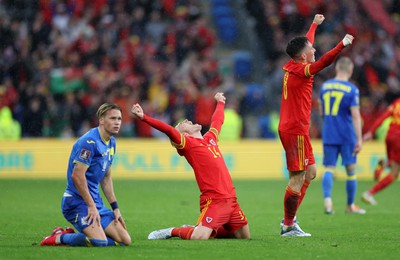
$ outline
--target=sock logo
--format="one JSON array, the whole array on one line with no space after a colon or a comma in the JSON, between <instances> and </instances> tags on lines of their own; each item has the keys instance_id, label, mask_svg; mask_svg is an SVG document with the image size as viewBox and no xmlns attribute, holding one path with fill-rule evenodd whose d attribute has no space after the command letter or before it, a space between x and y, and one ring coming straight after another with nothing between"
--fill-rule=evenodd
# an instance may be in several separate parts
<instances>
[{"instance_id":1,"label":"sock logo","mask_svg":"<svg viewBox=\"0 0 400 260\"><path fill-rule=\"evenodd\" d=\"M206 217L206 221L207 223L211 223L213 219L214 218L208 217Z\"/></svg>"}]
</instances>

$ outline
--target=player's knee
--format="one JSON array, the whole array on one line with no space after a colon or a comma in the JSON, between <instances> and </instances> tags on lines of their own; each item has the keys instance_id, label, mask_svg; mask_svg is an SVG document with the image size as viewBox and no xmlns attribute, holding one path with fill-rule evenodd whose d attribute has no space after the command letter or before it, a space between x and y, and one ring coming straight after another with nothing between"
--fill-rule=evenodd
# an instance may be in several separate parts
<instances>
[{"instance_id":1,"label":"player's knee","mask_svg":"<svg viewBox=\"0 0 400 260\"><path fill-rule=\"evenodd\" d=\"M97 247L106 247L108 245L108 241L107 240L99 239L90 238L89 241L92 246Z\"/></svg>"},{"instance_id":2,"label":"player's knee","mask_svg":"<svg viewBox=\"0 0 400 260\"><path fill-rule=\"evenodd\" d=\"M311 164L307 170L305 178L310 181L315 179L316 177L317 172L315 164L312 165Z\"/></svg>"},{"instance_id":3,"label":"player's knee","mask_svg":"<svg viewBox=\"0 0 400 260\"><path fill-rule=\"evenodd\" d=\"M249 239L250 237L250 233L248 224L240 228L235 232L234 231L234 236L239 239Z\"/></svg>"},{"instance_id":4,"label":"player's knee","mask_svg":"<svg viewBox=\"0 0 400 260\"><path fill-rule=\"evenodd\" d=\"M125 246L129 246L130 245L132 241L131 242L131 238L128 234L126 237L125 235L122 239L121 243L125 245Z\"/></svg>"}]
</instances>

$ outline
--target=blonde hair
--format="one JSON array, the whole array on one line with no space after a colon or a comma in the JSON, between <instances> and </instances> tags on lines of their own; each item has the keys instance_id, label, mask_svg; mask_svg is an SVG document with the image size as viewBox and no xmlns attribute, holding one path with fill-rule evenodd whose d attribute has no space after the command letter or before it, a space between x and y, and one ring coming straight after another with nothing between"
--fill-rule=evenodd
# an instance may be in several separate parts
<instances>
[{"instance_id":1,"label":"blonde hair","mask_svg":"<svg viewBox=\"0 0 400 260\"><path fill-rule=\"evenodd\" d=\"M121 108L116 104L107 103L103 103L98 109L96 113L96 114L99 119L104 116L109 111L113 109L116 109L122 112Z\"/></svg>"},{"instance_id":2,"label":"blonde hair","mask_svg":"<svg viewBox=\"0 0 400 260\"><path fill-rule=\"evenodd\" d=\"M346 57L340 57L337 61L335 67L337 71L350 72L348 73L352 72L353 68L354 68L354 64L350 58Z\"/></svg>"}]
</instances>

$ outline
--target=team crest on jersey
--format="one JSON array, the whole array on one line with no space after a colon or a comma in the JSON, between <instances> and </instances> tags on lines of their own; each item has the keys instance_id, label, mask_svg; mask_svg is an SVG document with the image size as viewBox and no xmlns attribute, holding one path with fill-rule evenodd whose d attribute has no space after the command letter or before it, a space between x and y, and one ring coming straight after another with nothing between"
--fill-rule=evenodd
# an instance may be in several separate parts
<instances>
[{"instance_id":1,"label":"team crest on jersey","mask_svg":"<svg viewBox=\"0 0 400 260\"><path fill-rule=\"evenodd\" d=\"M206 219L205 219L207 223L211 223L213 220L213 218L211 217L206 217Z\"/></svg>"},{"instance_id":2,"label":"team crest on jersey","mask_svg":"<svg viewBox=\"0 0 400 260\"><path fill-rule=\"evenodd\" d=\"M216 142L212 139L211 138L210 143L214 146L216 146Z\"/></svg>"},{"instance_id":3,"label":"team crest on jersey","mask_svg":"<svg viewBox=\"0 0 400 260\"><path fill-rule=\"evenodd\" d=\"M88 160L90 156L91 152L91 151L84 149L82 149L79 157L80 158L84 160Z\"/></svg>"}]
</instances>

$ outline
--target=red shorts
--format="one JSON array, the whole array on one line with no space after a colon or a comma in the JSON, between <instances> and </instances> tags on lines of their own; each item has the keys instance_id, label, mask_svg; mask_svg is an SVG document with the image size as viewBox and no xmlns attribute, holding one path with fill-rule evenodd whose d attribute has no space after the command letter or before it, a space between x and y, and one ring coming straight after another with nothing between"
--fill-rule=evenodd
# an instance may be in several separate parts
<instances>
[{"instance_id":1,"label":"red shorts","mask_svg":"<svg viewBox=\"0 0 400 260\"><path fill-rule=\"evenodd\" d=\"M221 199L213 199L210 198L206 199L202 199L200 202L200 208L201 214L196 224L198 226L201 222L203 226L213 229L211 237L215 237L217 230L222 226L228 233L232 233L240 228L248 224L247 219L240 206L237 202L237 198Z\"/></svg>"},{"instance_id":2,"label":"red shorts","mask_svg":"<svg viewBox=\"0 0 400 260\"><path fill-rule=\"evenodd\" d=\"M286 155L286 159L287 167L289 171L302 171L307 170L308 165L315 164L315 159L313 153L310 139L309 135L303 135L291 134L279 131L280 139L285 151Z\"/></svg>"},{"instance_id":3,"label":"red shorts","mask_svg":"<svg viewBox=\"0 0 400 260\"><path fill-rule=\"evenodd\" d=\"M392 161L396 161L394 162L400 163L400 141L398 137L399 136L391 135L387 135L385 142L386 142L386 147L387 155L389 162Z\"/></svg>"}]
</instances>

